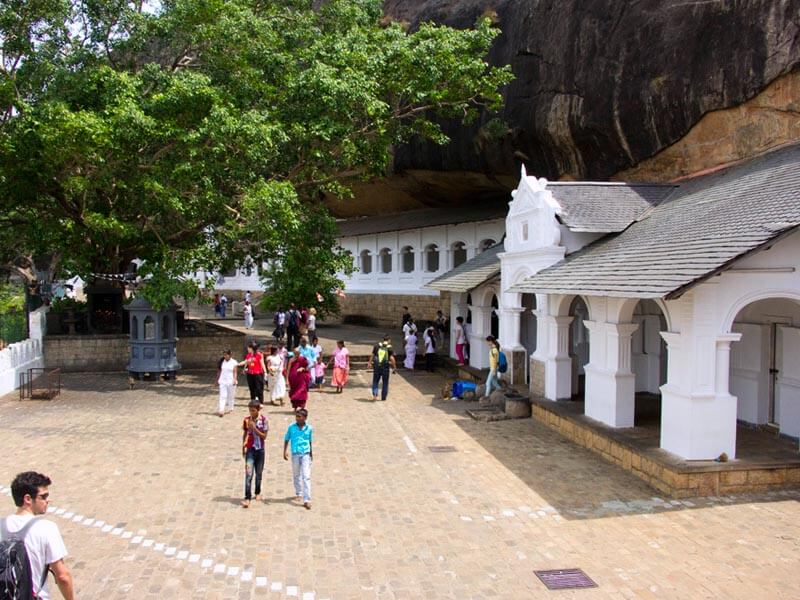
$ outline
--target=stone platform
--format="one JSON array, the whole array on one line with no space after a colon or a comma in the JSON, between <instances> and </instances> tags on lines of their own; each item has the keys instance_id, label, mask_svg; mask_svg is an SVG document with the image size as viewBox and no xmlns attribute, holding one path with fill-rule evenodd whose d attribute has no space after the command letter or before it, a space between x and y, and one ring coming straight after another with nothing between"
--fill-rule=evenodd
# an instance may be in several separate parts
<instances>
[{"instance_id":1,"label":"stone platform","mask_svg":"<svg viewBox=\"0 0 800 600\"><path fill-rule=\"evenodd\" d=\"M659 432L658 421L650 418L633 428L616 429L608 427L585 416L583 402L575 401L554 402L541 399L532 399L533 417L555 430L573 442L596 453L606 460L632 473L663 493L674 498L685 498L701 496L719 496L747 492L759 492L789 487L800 488L800 454L795 443L766 432L740 426L737 430L737 459L728 462L704 461L687 461L659 448Z\"/></svg>"}]
</instances>

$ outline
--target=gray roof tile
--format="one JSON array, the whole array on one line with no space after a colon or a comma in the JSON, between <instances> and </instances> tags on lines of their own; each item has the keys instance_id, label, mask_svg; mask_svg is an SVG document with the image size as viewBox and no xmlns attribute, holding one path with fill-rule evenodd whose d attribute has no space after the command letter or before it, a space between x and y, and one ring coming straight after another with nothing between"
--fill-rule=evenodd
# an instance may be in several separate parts
<instances>
[{"instance_id":1,"label":"gray roof tile","mask_svg":"<svg viewBox=\"0 0 800 600\"><path fill-rule=\"evenodd\" d=\"M442 291L459 292L466 292L499 275L501 268L499 254L504 251L504 242L495 245L437 278L424 286Z\"/></svg>"},{"instance_id":2,"label":"gray roof tile","mask_svg":"<svg viewBox=\"0 0 800 600\"><path fill-rule=\"evenodd\" d=\"M675 189L675 185L584 182L548 182L547 188L561 207L558 217L570 230L588 232L620 232L670 195Z\"/></svg>"},{"instance_id":3,"label":"gray roof tile","mask_svg":"<svg viewBox=\"0 0 800 600\"><path fill-rule=\"evenodd\" d=\"M742 257L783 234L800 226L800 144L796 144L704 176L681 182L670 196L639 221L634 223L621 233L608 236L570 255L566 259L512 287L512 291L579 294L651 298L673 298Z\"/></svg>"}]
</instances>

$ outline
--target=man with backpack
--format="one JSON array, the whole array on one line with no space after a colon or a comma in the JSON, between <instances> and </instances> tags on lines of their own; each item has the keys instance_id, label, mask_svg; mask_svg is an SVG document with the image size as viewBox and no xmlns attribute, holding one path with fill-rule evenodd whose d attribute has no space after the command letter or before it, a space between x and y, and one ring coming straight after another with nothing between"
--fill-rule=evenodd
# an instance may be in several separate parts
<instances>
[{"instance_id":1,"label":"man with backpack","mask_svg":"<svg viewBox=\"0 0 800 600\"><path fill-rule=\"evenodd\" d=\"M387 400L390 370L396 372L396 365L394 353L392 349L389 334L383 336L383 341L373 347L372 354L369 359L367 369L374 367L372 387L373 401L378 401L378 390L379 384L382 379L381 400L383 401Z\"/></svg>"},{"instance_id":2,"label":"man with backpack","mask_svg":"<svg viewBox=\"0 0 800 600\"><path fill-rule=\"evenodd\" d=\"M298 346L300 341L300 325L301 315L294 303L292 303L289 310L286 315L286 324L287 346L291 351Z\"/></svg>"},{"instance_id":3,"label":"man with backpack","mask_svg":"<svg viewBox=\"0 0 800 600\"><path fill-rule=\"evenodd\" d=\"M17 474L11 485L12 496L17 509L16 513L0 521L0 600L13 599L34 599L47 600L51 598L46 584L48 572L52 572L64 600L73 600L74 596L72 576L64 562L67 552L57 525L53 522L38 517L47 512L51 480L42 474L30 471Z\"/></svg>"}]
</instances>

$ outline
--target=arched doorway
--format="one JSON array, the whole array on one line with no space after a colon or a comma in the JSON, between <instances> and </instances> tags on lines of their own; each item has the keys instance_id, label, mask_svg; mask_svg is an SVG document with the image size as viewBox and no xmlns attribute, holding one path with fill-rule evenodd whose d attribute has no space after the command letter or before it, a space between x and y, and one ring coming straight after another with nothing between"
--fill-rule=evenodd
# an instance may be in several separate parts
<instances>
[{"instance_id":1,"label":"arched doorway","mask_svg":"<svg viewBox=\"0 0 800 600\"><path fill-rule=\"evenodd\" d=\"M537 320L532 311L536 309L536 295L525 293L521 295L521 304L523 311L520 320L520 343L525 348L526 354L525 362L526 368L526 383L530 383L530 356L536 351L537 337Z\"/></svg>"},{"instance_id":2,"label":"arched doorway","mask_svg":"<svg viewBox=\"0 0 800 600\"><path fill-rule=\"evenodd\" d=\"M569 353L572 360L572 376L571 395L583 397L585 389L585 374L584 367L589 361L589 333L583 322L589 318L588 306L582 297L578 296L573 299L568 314L573 317L570 327L570 336Z\"/></svg>"},{"instance_id":3,"label":"arched doorway","mask_svg":"<svg viewBox=\"0 0 800 600\"><path fill-rule=\"evenodd\" d=\"M490 330L491 334L495 339L499 338L499 317L498 313L499 305L498 299L496 294L493 294L491 301L491 317Z\"/></svg>"},{"instance_id":4,"label":"arched doorway","mask_svg":"<svg viewBox=\"0 0 800 600\"><path fill-rule=\"evenodd\" d=\"M800 437L800 302L782 298L770 298L752 302L738 312L731 327L732 332L741 334L741 339L731 345L729 380L729 392L737 398L737 420L754 425L763 426L795 438Z\"/></svg>"},{"instance_id":5,"label":"arched doorway","mask_svg":"<svg viewBox=\"0 0 800 600\"><path fill-rule=\"evenodd\" d=\"M634 425L659 424L661 411L661 402L660 387L666 383L667 373L667 346L660 333L667 330L666 318L660 306L653 300L646 299L638 302L634 308L631 320L638 326L631 336L631 369L635 377L635 408Z\"/></svg>"}]
</instances>

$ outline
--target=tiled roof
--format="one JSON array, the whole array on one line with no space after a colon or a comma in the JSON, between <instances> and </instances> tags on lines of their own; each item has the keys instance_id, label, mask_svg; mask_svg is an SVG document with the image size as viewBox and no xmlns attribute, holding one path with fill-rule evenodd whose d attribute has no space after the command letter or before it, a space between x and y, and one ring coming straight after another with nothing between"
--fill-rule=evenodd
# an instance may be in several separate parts
<instances>
[{"instance_id":1,"label":"tiled roof","mask_svg":"<svg viewBox=\"0 0 800 600\"><path fill-rule=\"evenodd\" d=\"M609 233L622 231L632 223L671 194L675 190L675 185L577 182L548 182L547 188L561 207L558 217L570 230L586 232L604 232Z\"/></svg>"},{"instance_id":2,"label":"tiled roof","mask_svg":"<svg viewBox=\"0 0 800 600\"><path fill-rule=\"evenodd\" d=\"M437 278L425 285L426 287L442 291L459 292L466 292L499 275L501 268L499 254L505 250L502 242L495 245Z\"/></svg>"},{"instance_id":3,"label":"tiled roof","mask_svg":"<svg viewBox=\"0 0 800 600\"><path fill-rule=\"evenodd\" d=\"M608 236L569 256L563 261L530 277L510 289L519 292L559 293L648 298L677 298L688 289L777 237L800 226L800 143L701 177L682 182L668 199L659 204L645 217L618 235Z\"/></svg>"},{"instance_id":4,"label":"tiled roof","mask_svg":"<svg viewBox=\"0 0 800 600\"><path fill-rule=\"evenodd\" d=\"M478 204L416 210L395 214L374 216L343 220L338 223L340 237L345 237L380 233L436 226L493 220L498 219L504 219L508 211L507 203L485 202Z\"/></svg>"}]
</instances>

